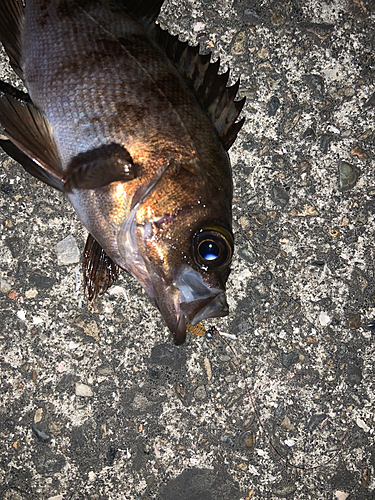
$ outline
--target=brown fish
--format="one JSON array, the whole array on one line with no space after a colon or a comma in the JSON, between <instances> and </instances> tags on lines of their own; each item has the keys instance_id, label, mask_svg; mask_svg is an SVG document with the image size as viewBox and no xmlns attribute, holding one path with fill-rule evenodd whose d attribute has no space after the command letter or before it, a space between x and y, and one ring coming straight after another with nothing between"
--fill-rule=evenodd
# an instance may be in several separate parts
<instances>
[{"instance_id":1,"label":"brown fish","mask_svg":"<svg viewBox=\"0 0 375 500\"><path fill-rule=\"evenodd\" d=\"M89 233L84 255L85 284L90 300L110 286L121 268L136 277L160 311L178 344L184 342L187 322L194 325L203 319L228 315L225 291L233 249L231 222L232 183L231 170L227 153L244 121L236 122L245 100L234 101L240 82L227 89L228 72L218 75L219 62L210 63L210 55L199 55L199 47L192 47L155 25L163 0L27 0L25 9L20 0L0 0L0 36L13 68L27 87L27 95L0 81L0 122L8 139L0 140L1 147L34 176L66 194Z\"/></svg>"}]
</instances>

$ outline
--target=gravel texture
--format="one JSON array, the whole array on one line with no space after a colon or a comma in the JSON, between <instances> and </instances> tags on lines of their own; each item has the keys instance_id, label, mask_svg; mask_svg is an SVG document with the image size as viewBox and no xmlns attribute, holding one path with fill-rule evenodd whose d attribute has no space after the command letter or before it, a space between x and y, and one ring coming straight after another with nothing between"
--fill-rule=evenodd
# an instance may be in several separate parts
<instances>
[{"instance_id":1,"label":"gravel texture","mask_svg":"<svg viewBox=\"0 0 375 500\"><path fill-rule=\"evenodd\" d=\"M375 499L374 395L375 269L374 223L375 211L375 27L375 0L292 0L257 2L250 0L167 0L159 20L164 27L219 57L224 71L230 65L233 81L241 76L240 95L248 97L243 113L247 120L231 152L235 187L234 220L236 251L228 288L231 316L205 324L209 336L189 335L186 345L175 348L160 316L136 282L123 273L110 292L89 305L83 293L81 270L75 244L82 253L87 234L64 196L27 175L16 163L0 152L0 498L10 500L151 499L170 500L251 499ZM15 81L2 51L0 69L3 80Z\"/></svg>"}]
</instances>

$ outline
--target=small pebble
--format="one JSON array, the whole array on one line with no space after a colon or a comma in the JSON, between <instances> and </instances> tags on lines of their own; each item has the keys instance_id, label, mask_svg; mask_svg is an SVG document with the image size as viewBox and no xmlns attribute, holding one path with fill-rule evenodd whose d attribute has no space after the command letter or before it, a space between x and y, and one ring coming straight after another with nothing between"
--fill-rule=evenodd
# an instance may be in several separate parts
<instances>
[{"instance_id":1,"label":"small pebble","mask_svg":"<svg viewBox=\"0 0 375 500\"><path fill-rule=\"evenodd\" d=\"M339 183L339 187L341 191L345 191L349 190L354 187L358 179L359 173L359 169L353 166L347 162L340 160L338 165Z\"/></svg>"},{"instance_id":2,"label":"small pebble","mask_svg":"<svg viewBox=\"0 0 375 500\"><path fill-rule=\"evenodd\" d=\"M356 424L363 430L367 433L370 431L370 427L361 419L358 417L356 420Z\"/></svg>"},{"instance_id":3,"label":"small pebble","mask_svg":"<svg viewBox=\"0 0 375 500\"><path fill-rule=\"evenodd\" d=\"M234 442L233 441L228 435L224 435L221 439L222 442L228 444L232 447L234 446Z\"/></svg>"},{"instance_id":4,"label":"small pebble","mask_svg":"<svg viewBox=\"0 0 375 500\"><path fill-rule=\"evenodd\" d=\"M290 352L288 353L282 353L282 357L281 362L283 367L288 369L290 368L299 361L299 357L298 353L294 352Z\"/></svg>"},{"instance_id":5,"label":"small pebble","mask_svg":"<svg viewBox=\"0 0 375 500\"><path fill-rule=\"evenodd\" d=\"M240 31L235 37L232 49L232 54L236 55L240 55L245 53L246 51L245 47L246 35L244 31Z\"/></svg>"},{"instance_id":6,"label":"small pebble","mask_svg":"<svg viewBox=\"0 0 375 500\"><path fill-rule=\"evenodd\" d=\"M291 422L288 416L285 415L280 425L282 427L288 430L290 430L294 429L294 425Z\"/></svg>"},{"instance_id":7,"label":"small pebble","mask_svg":"<svg viewBox=\"0 0 375 500\"><path fill-rule=\"evenodd\" d=\"M326 312L321 312L319 316L319 321L321 326L323 327L327 326L331 322L331 318L329 316Z\"/></svg>"},{"instance_id":8,"label":"small pebble","mask_svg":"<svg viewBox=\"0 0 375 500\"><path fill-rule=\"evenodd\" d=\"M243 463L238 464L237 466L240 470L245 471L246 471L248 466L246 465L248 464L241 462Z\"/></svg>"},{"instance_id":9,"label":"small pebble","mask_svg":"<svg viewBox=\"0 0 375 500\"><path fill-rule=\"evenodd\" d=\"M205 24L202 22L199 22L195 23L195 24L193 28L194 32L198 32L203 30L205 28Z\"/></svg>"},{"instance_id":10,"label":"small pebble","mask_svg":"<svg viewBox=\"0 0 375 500\"><path fill-rule=\"evenodd\" d=\"M111 446L107 452L106 455L106 459L109 464L112 465L116 456L118 449L113 446Z\"/></svg>"},{"instance_id":11,"label":"small pebble","mask_svg":"<svg viewBox=\"0 0 375 500\"><path fill-rule=\"evenodd\" d=\"M275 26L282 26L285 22L285 17L281 14L278 12L274 12L272 15L271 19L271 23Z\"/></svg>"},{"instance_id":12,"label":"small pebble","mask_svg":"<svg viewBox=\"0 0 375 500\"><path fill-rule=\"evenodd\" d=\"M299 172L302 173L300 174L305 173L310 169L311 165L308 161L304 160L300 163L299 168Z\"/></svg>"},{"instance_id":13,"label":"small pebble","mask_svg":"<svg viewBox=\"0 0 375 500\"><path fill-rule=\"evenodd\" d=\"M327 153L331 142L335 140L337 138L332 134L322 134L321 137L320 141L320 145L321 151L325 154Z\"/></svg>"},{"instance_id":14,"label":"small pebble","mask_svg":"<svg viewBox=\"0 0 375 500\"><path fill-rule=\"evenodd\" d=\"M337 491L336 490L335 495L338 500L346 500L348 496L348 494L344 492L341 491Z\"/></svg>"},{"instance_id":15,"label":"small pebble","mask_svg":"<svg viewBox=\"0 0 375 500\"><path fill-rule=\"evenodd\" d=\"M96 476L95 472L91 471L88 474L89 481L91 482L95 481L96 477Z\"/></svg>"},{"instance_id":16,"label":"small pebble","mask_svg":"<svg viewBox=\"0 0 375 500\"><path fill-rule=\"evenodd\" d=\"M75 394L78 396L87 397L91 397L93 396L93 392L90 386L87 385L82 383L76 383L76 387Z\"/></svg>"},{"instance_id":17,"label":"small pebble","mask_svg":"<svg viewBox=\"0 0 375 500\"><path fill-rule=\"evenodd\" d=\"M26 314L24 310L20 310L17 312L17 316L21 321L25 321L26 318Z\"/></svg>"},{"instance_id":18,"label":"small pebble","mask_svg":"<svg viewBox=\"0 0 375 500\"><path fill-rule=\"evenodd\" d=\"M195 398L199 400L204 400L207 396L206 391L204 386L202 385L197 388L194 393Z\"/></svg>"},{"instance_id":19,"label":"small pebble","mask_svg":"<svg viewBox=\"0 0 375 500\"><path fill-rule=\"evenodd\" d=\"M243 448L247 450L250 450L254 448L255 442L255 436L253 432L246 432L242 435L241 439L241 443Z\"/></svg>"},{"instance_id":20,"label":"small pebble","mask_svg":"<svg viewBox=\"0 0 375 500\"><path fill-rule=\"evenodd\" d=\"M241 227L244 231L247 231L250 227L250 223L249 219L245 216L241 216L238 221Z\"/></svg>"},{"instance_id":21,"label":"small pebble","mask_svg":"<svg viewBox=\"0 0 375 500\"><path fill-rule=\"evenodd\" d=\"M108 291L109 295L114 296L120 296L124 297L126 301L129 301L129 295L126 289L123 287L116 285L108 289Z\"/></svg>"},{"instance_id":22,"label":"small pebble","mask_svg":"<svg viewBox=\"0 0 375 500\"><path fill-rule=\"evenodd\" d=\"M263 60L268 58L269 54L269 51L267 49L263 48L259 50L257 54L258 58L263 59Z\"/></svg>"},{"instance_id":23,"label":"small pebble","mask_svg":"<svg viewBox=\"0 0 375 500\"><path fill-rule=\"evenodd\" d=\"M25 293L25 298L29 299L34 298L38 295L38 291L35 289L30 289L32 290L27 290Z\"/></svg>"},{"instance_id":24,"label":"small pebble","mask_svg":"<svg viewBox=\"0 0 375 500\"><path fill-rule=\"evenodd\" d=\"M338 128L332 125L329 125L327 128L328 131L334 133L332 134L336 134L339 135L341 132Z\"/></svg>"},{"instance_id":25,"label":"small pebble","mask_svg":"<svg viewBox=\"0 0 375 500\"><path fill-rule=\"evenodd\" d=\"M327 416L326 414L313 414L309 421L308 428L309 431L312 432L319 427L320 424L326 420Z\"/></svg>"},{"instance_id":26,"label":"small pebble","mask_svg":"<svg viewBox=\"0 0 375 500\"><path fill-rule=\"evenodd\" d=\"M279 497L286 497L290 496L292 497L297 488L296 484L293 482L287 482L285 483L281 483L275 486L276 487L272 489L273 494Z\"/></svg>"},{"instance_id":27,"label":"small pebble","mask_svg":"<svg viewBox=\"0 0 375 500\"><path fill-rule=\"evenodd\" d=\"M360 159L365 159L367 158L367 154L361 150L357 145L356 147L352 149L350 153L352 155L350 156L355 156L359 158Z\"/></svg>"},{"instance_id":28,"label":"small pebble","mask_svg":"<svg viewBox=\"0 0 375 500\"><path fill-rule=\"evenodd\" d=\"M363 377L361 367L356 363L350 363L352 364L348 364L347 368L346 379L347 383L351 386L359 385L361 382Z\"/></svg>"},{"instance_id":29,"label":"small pebble","mask_svg":"<svg viewBox=\"0 0 375 500\"><path fill-rule=\"evenodd\" d=\"M8 293L11 289L11 285L5 281L1 280L0 281L0 291L4 293Z\"/></svg>"},{"instance_id":30,"label":"small pebble","mask_svg":"<svg viewBox=\"0 0 375 500\"><path fill-rule=\"evenodd\" d=\"M34 418L34 423L37 423L41 421L42 420L43 408L38 408L35 413Z\"/></svg>"},{"instance_id":31,"label":"small pebble","mask_svg":"<svg viewBox=\"0 0 375 500\"><path fill-rule=\"evenodd\" d=\"M296 208L293 209L291 213L292 213L293 216L304 217L311 217L318 216L319 214L319 212L313 206L305 205L303 208L303 210L299 210Z\"/></svg>"},{"instance_id":32,"label":"small pebble","mask_svg":"<svg viewBox=\"0 0 375 500\"><path fill-rule=\"evenodd\" d=\"M325 74L325 79L326 79L328 83L338 80L342 78L342 72L341 68L337 67L336 68L332 68L326 71Z\"/></svg>"},{"instance_id":33,"label":"small pebble","mask_svg":"<svg viewBox=\"0 0 375 500\"><path fill-rule=\"evenodd\" d=\"M291 447L295 445L296 444L295 440L291 439L287 439L289 440L285 440L284 443L289 447Z\"/></svg>"},{"instance_id":34,"label":"small pebble","mask_svg":"<svg viewBox=\"0 0 375 500\"><path fill-rule=\"evenodd\" d=\"M267 78L267 82L268 86L271 91L275 91L279 88L281 80L280 79L276 80L275 80L272 78Z\"/></svg>"},{"instance_id":35,"label":"small pebble","mask_svg":"<svg viewBox=\"0 0 375 500\"><path fill-rule=\"evenodd\" d=\"M268 115L271 117L275 116L276 113L280 106L280 102L279 100L276 96L272 96L270 100L268 101L267 105L268 111Z\"/></svg>"},{"instance_id":36,"label":"small pebble","mask_svg":"<svg viewBox=\"0 0 375 500\"><path fill-rule=\"evenodd\" d=\"M209 360L206 356L204 359L204 364L206 371L208 380L211 381L212 377L212 374L211 365Z\"/></svg>"},{"instance_id":37,"label":"small pebble","mask_svg":"<svg viewBox=\"0 0 375 500\"><path fill-rule=\"evenodd\" d=\"M55 245L55 250L57 255L58 265L67 265L80 262L80 253L76 241L72 235L68 235L68 236Z\"/></svg>"},{"instance_id":38,"label":"small pebble","mask_svg":"<svg viewBox=\"0 0 375 500\"><path fill-rule=\"evenodd\" d=\"M238 252L239 256L246 260L248 262L255 262L257 259L256 253L254 251L251 245L248 242L247 247L243 247L238 250Z\"/></svg>"},{"instance_id":39,"label":"small pebble","mask_svg":"<svg viewBox=\"0 0 375 500\"><path fill-rule=\"evenodd\" d=\"M46 443L50 441L50 436L45 433L44 432L37 429L36 427L32 426L32 430L37 437L40 441Z\"/></svg>"},{"instance_id":40,"label":"small pebble","mask_svg":"<svg viewBox=\"0 0 375 500\"><path fill-rule=\"evenodd\" d=\"M177 393L180 394L180 395L183 399L185 395L185 389L184 385L180 382L177 382L176 389Z\"/></svg>"},{"instance_id":41,"label":"small pebble","mask_svg":"<svg viewBox=\"0 0 375 500\"><path fill-rule=\"evenodd\" d=\"M363 141L370 137L371 136L373 132L372 129L368 129L367 131L362 134L357 138L362 141Z\"/></svg>"},{"instance_id":42,"label":"small pebble","mask_svg":"<svg viewBox=\"0 0 375 500\"><path fill-rule=\"evenodd\" d=\"M303 135L303 139L315 139L316 134L315 130L311 127L308 127L305 131Z\"/></svg>"},{"instance_id":43,"label":"small pebble","mask_svg":"<svg viewBox=\"0 0 375 500\"><path fill-rule=\"evenodd\" d=\"M288 133L292 131L297 124L301 116L301 114L299 113L293 113L286 121L284 125L283 131L285 135L290 134Z\"/></svg>"},{"instance_id":44,"label":"small pebble","mask_svg":"<svg viewBox=\"0 0 375 500\"><path fill-rule=\"evenodd\" d=\"M257 470L254 465L250 464L249 464L248 468L248 472L256 476L260 476L260 474ZM254 493L254 490L250 490L249 494L247 498L244 499L246 500L250 500L250 497L251 499Z\"/></svg>"},{"instance_id":45,"label":"small pebble","mask_svg":"<svg viewBox=\"0 0 375 500\"><path fill-rule=\"evenodd\" d=\"M283 207L286 206L289 202L289 195L288 193L283 187L279 186L274 186L271 190L271 197L274 203L279 206Z\"/></svg>"},{"instance_id":46,"label":"small pebble","mask_svg":"<svg viewBox=\"0 0 375 500\"><path fill-rule=\"evenodd\" d=\"M307 336L305 340L306 343L311 345L316 343L316 337L314 336Z\"/></svg>"},{"instance_id":47,"label":"small pebble","mask_svg":"<svg viewBox=\"0 0 375 500\"><path fill-rule=\"evenodd\" d=\"M354 314L350 314L348 318L348 326L351 330L355 330L359 328L361 324L361 322L360 317Z\"/></svg>"},{"instance_id":48,"label":"small pebble","mask_svg":"<svg viewBox=\"0 0 375 500\"><path fill-rule=\"evenodd\" d=\"M349 219L347 217L343 217L341 223L342 226L347 226L349 223Z\"/></svg>"},{"instance_id":49,"label":"small pebble","mask_svg":"<svg viewBox=\"0 0 375 500\"><path fill-rule=\"evenodd\" d=\"M256 221L258 225L262 226L266 223L267 219L266 215L261 213L260 213L253 215L254 220Z\"/></svg>"},{"instance_id":50,"label":"small pebble","mask_svg":"<svg viewBox=\"0 0 375 500\"><path fill-rule=\"evenodd\" d=\"M312 90L317 94L320 96L323 96L325 90L324 85L324 81L322 77L318 75L314 74L308 74L310 75L306 75L304 79L310 88Z\"/></svg>"}]
</instances>

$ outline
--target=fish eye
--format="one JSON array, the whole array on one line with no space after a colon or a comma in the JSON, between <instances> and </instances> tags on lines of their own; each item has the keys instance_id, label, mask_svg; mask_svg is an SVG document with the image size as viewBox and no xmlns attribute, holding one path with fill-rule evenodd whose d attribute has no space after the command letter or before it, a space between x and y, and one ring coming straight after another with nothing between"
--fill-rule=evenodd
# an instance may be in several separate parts
<instances>
[{"instance_id":1,"label":"fish eye","mask_svg":"<svg viewBox=\"0 0 375 500\"><path fill-rule=\"evenodd\" d=\"M230 232L225 229L218 226L212 226L204 228L193 236L193 256L195 261L198 266L205 270L212 271L216 271L221 269L228 265L231 260L233 253L233 238Z\"/></svg>"}]
</instances>

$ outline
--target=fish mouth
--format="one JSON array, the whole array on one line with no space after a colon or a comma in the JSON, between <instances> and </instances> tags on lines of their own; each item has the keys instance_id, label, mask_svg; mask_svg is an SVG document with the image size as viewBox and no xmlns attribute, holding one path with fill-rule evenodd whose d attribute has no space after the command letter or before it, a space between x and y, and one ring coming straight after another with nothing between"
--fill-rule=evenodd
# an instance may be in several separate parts
<instances>
[{"instance_id":1,"label":"fish mouth","mask_svg":"<svg viewBox=\"0 0 375 500\"><path fill-rule=\"evenodd\" d=\"M166 323L173 334L175 343L179 345L185 342L187 324L194 326L203 320L213 318L227 316L229 311L224 288L211 287L203 281L201 274L196 271L189 266L183 266L178 274L177 278L172 287L168 287L167 291L161 297L156 294L156 303Z\"/></svg>"},{"instance_id":2,"label":"fish mouth","mask_svg":"<svg viewBox=\"0 0 375 500\"><path fill-rule=\"evenodd\" d=\"M181 266L175 280L171 283L169 279L158 274L147 258L145 260L139 249L134 219L128 217L131 221L124 224L119 234L123 250L121 255L125 264L123 268L132 270L132 274L138 279L149 296L158 308L163 318L173 335L175 344L179 345L185 342L187 324L195 325L205 319L226 316L229 312L225 291L223 285L213 286L204 281L202 275L187 264ZM211 281L220 281L214 279L212 274ZM135 214L138 205L133 210Z\"/></svg>"}]
</instances>

